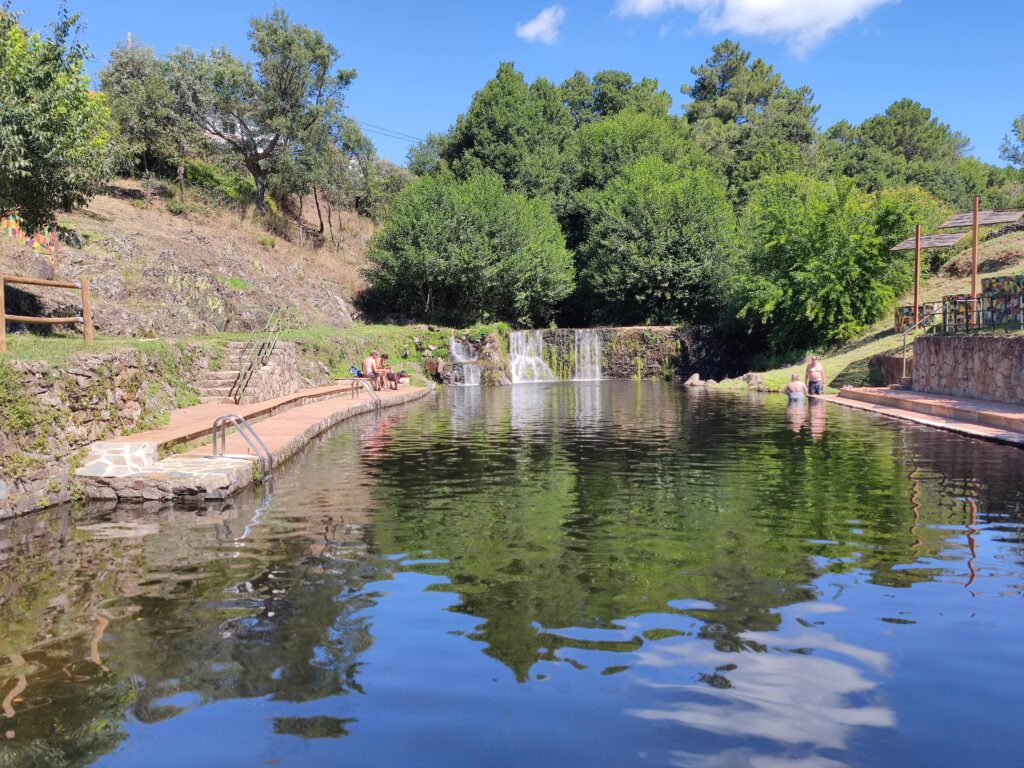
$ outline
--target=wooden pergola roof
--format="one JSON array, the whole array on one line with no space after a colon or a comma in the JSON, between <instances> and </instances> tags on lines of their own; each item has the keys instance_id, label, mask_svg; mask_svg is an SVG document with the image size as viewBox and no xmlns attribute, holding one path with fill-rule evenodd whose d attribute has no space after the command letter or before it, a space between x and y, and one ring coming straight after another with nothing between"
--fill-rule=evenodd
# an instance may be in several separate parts
<instances>
[{"instance_id":1,"label":"wooden pergola roof","mask_svg":"<svg viewBox=\"0 0 1024 768\"><path fill-rule=\"evenodd\" d=\"M1024 211L979 211L979 226L998 224L1013 223L1018 221L1024 215ZM973 212L955 214L938 228L973 227Z\"/></svg>"},{"instance_id":2,"label":"wooden pergola roof","mask_svg":"<svg viewBox=\"0 0 1024 768\"><path fill-rule=\"evenodd\" d=\"M922 249L938 247L946 247L954 244L967 235L967 233L950 233L946 234L937 234L922 236L920 240ZM916 237L911 237L893 246L890 251L914 250L916 247Z\"/></svg>"}]
</instances>

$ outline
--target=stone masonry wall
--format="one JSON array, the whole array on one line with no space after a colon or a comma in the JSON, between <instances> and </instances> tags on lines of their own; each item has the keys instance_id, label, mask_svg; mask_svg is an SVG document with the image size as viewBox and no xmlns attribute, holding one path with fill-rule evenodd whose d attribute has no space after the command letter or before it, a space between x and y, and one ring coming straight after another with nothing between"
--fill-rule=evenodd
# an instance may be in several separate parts
<instances>
[{"instance_id":1,"label":"stone masonry wall","mask_svg":"<svg viewBox=\"0 0 1024 768\"><path fill-rule=\"evenodd\" d=\"M293 342L279 341L266 365L256 370L245 389L243 402L250 403L272 399L295 393L304 388L326 385L330 382L329 370L322 363L304 357L298 344Z\"/></svg>"},{"instance_id":2,"label":"stone masonry wall","mask_svg":"<svg viewBox=\"0 0 1024 768\"><path fill-rule=\"evenodd\" d=\"M923 336L914 341L914 390L969 397L1011 403L1024 404L1024 335L1000 336Z\"/></svg>"},{"instance_id":3,"label":"stone masonry wall","mask_svg":"<svg viewBox=\"0 0 1024 768\"><path fill-rule=\"evenodd\" d=\"M183 345L168 345L151 354L135 349L107 353L85 354L64 366L38 361L0 361L0 518L73 499L79 491L70 480L88 445L97 440L158 426L173 408L195 403L195 373L208 364L201 349Z\"/></svg>"}]
</instances>

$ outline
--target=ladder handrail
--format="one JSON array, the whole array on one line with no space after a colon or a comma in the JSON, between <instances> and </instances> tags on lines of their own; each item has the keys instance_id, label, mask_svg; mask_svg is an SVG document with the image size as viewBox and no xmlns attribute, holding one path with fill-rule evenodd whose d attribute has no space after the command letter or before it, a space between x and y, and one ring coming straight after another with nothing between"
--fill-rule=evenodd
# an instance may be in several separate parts
<instances>
[{"instance_id":1,"label":"ladder handrail","mask_svg":"<svg viewBox=\"0 0 1024 768\"><path fill-rule=\"evenodd\" d=\"M368 380L361 378L353 379L353 384L358 383L367 391L374 405L375 410L380 410L382 407L382 402L380 398L377 394ZM355 388L351 390L353 398L357 397Z\"/></svg>"},{"instance_id":2,"label":"ladder handrail","mask_svg":"<svg viewBox=\"0 0 1024 768\"><path fill-rule=\"evenodd\" d=\"M261 332L266 335L259 343L255 344L256 335L261 329L254 329L237 357L238 375L229 392L229 397L237 404L241 402L248 384L257 369L267 364L275 349L283 329L283 325L281 321L281 306L275 306L269 315Z\"/></svg>"},{"instance_id":3,"label":"ladder handrail","mask_svg":"<svg viewBox=\"0 0 1024 768\"><path fill-rule=\"evenodd\" d=\"M226 432L228 423L233 424L238 432L245 440L254 453L260 460L262 477L262 482L273 484L273 455L246 419L239 414L227 414L218 417L214 420L211 433L213 441L212 457L218 456L217 443L217 430L221 427L221 448L220 455L226 454Z\"/></svg>"}]
</instances>

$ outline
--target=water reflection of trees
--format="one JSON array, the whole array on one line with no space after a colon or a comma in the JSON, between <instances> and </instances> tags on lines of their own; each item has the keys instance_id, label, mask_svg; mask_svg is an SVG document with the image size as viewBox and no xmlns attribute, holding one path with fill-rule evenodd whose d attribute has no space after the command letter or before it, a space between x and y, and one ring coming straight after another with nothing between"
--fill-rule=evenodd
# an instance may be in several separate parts
<instances>
[{"instance_id":1,"label":"water reflection of trees","mask_svg":"<svg viewBox=\"0 0 1024 768\"><path fill-rule=\"evenodd\" d=\"M814 581L824 574L858 572L874 584L904 588L965 566L951 544L964 521L965 501L949 493L949 483L978 482L962 474L989 477L1000 463L982 456L972 465L941 461L942 440L930 443L912 429L830 409L825 423L793 433L782 399L698 395L681 398L670 387L607 385L596 393L569 386L522 386L505 393L477 393L470 412L425 411L413 414L391 452L367 461L367 470L382 480L374 498L384 523L372 532L374 546L384 552L429 551L444 564L418 567L448 577L450 590L461 595L457 609L483 619L475 638L524 680L533 664L580 643L557 630L572 627L614 628L622 617L673 611L671 602L685 597L707 602L711 607L684 610L701 621L700 634L724 651L746 647L745 636L778 628L778 607L815 598ZM992 447L942 435L944 440L975 446L980 455ZM1014 487L1011 480L991 491L1001 498ZM929 560L929 568L906 567L920 560ZM636 643L628 640L619 649L635 651Z\"/></svg>"},{"instance_id":2,"label":"water reflection of trees","mask_svg":"<svg viewBox=\"0 0 1024 768\"><path fill-rule=\"evenodd\" d=\"M177 693L195 693L199 703L231 698L264 696L291 701L306 701L360 690L357 677L359 655L372 643L369 628L358 613L371 603L359 587L380 574L364 557L352 558L352 544L361 544L363 530L335 512L303 510L254 529L245 542L237 539L252 516L256 500L243 498L220 509L184 510L155 507L93 513L85 522L63 511L8 522L1 528L0 625L5 625L0 650L9 661L0 668L0 698L24 681L24 689L12 698L13 717L0 717L0 765L84 765L114 748L124 736L121 724L127 714L144 723L155 722L182 712ZM343 735L344 722L321 718L282 718L274 732L308 736Z\"/></svg>"}]
</instances>

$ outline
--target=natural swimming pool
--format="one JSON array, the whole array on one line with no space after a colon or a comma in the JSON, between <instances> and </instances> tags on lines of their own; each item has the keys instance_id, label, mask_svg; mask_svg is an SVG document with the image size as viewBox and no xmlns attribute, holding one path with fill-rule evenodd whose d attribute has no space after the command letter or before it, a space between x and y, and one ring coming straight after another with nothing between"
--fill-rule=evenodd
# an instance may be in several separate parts
<instances>
[{"instance_id":1,"label":"natural swimming pool","mask_svg":"<svg viewBox=\"0 0 1024 768\"><path fill-rule=\"evenodd\" d=\"M76 515L57 511L0 524L0 765L202 766L321 765L650 765L779 767L1020 764L1024 563L1024 455L1018 450L821 404L790 408L780 396L689 393L662 383L598 382L445 389L433 400L344 423L280 471L271 505L257 514L258 499L245 497L205 508L90 508Z\"/></svg>"}]
</instances>

